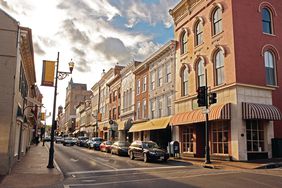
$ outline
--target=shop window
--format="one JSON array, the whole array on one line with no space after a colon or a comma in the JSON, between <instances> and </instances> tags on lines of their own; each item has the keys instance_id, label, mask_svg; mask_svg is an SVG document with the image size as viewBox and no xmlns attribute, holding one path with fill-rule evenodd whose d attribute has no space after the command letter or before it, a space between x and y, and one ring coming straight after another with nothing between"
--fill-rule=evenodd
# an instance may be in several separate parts
<instances>
[{"instance_id":1,"label":"shop window","mask_svg":"<svg viewBox=\"0 0 282 188\"><path fill-rule=\"evenodd\" d=\"M219 123L213 124L212 129L212 139L211 137L212 143L212 153L215 154L228 154L229 152L228 139L229 141L228 134L229 130L228 129L228 125L223 122Z\"/></svg>"},{"instance_id":2,"label":"shop window","mask_svg":"<svg viewBox=\"0 0 282 188\"><path fill-rule=\"evenodd\" d=\"M183 127L182 132L182 144L183 152L193 152L193 143L194 139L193 136L193 127L186 126L188 127Z\"/></svg>"},{"instance_id":3,"label":"shop window","mask_svg":"<svg viewBox=\"0 0 282 188\"><path fill-rule=\"evenodd\" d=\"M265 151L264 142L264 129L263 122L258 120L247 120L246 123L247 141L247 151L250 152L260 152Z\"/></svg>"}]
</instances>

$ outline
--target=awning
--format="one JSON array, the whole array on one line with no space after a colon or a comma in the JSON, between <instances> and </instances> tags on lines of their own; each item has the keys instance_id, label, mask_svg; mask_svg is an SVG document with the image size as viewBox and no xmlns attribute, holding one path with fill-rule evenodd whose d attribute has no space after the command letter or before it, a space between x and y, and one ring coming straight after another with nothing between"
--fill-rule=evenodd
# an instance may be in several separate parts
<instances>
[{"instance_id":1,"label":"awning","mask_svg":"<svg viewBox=\"0 0 282 188\"><path fill-rule=\"evenodd\" d=\"M206 119L206 117L204 113L203 114L203 109L198 109L200 110L195 110L188 112L179 113L173 116L171 119L170 123L173 125L180 125L196 123L200 122L204 122ZM227 104L222 104L211 106L209 109L209 120L230 120L231 118L231 104L229 103L225 103Z\"/></svg>"},{"instance_id":2,"label":"awning","mask_svg":"<svg viewBox=\"0 0 282 188\"><path fill-rule=\"evenodd\" d=\"M165 129L168 125L170 121L171 117L162 117L164 118L153 119L149 121L141 123L135 124L130 128L129 132L136 132L148 130L152 130Z\"/></svg>"},{"instance_id":3,"label":"awning","mask_svg":"<svg viewBox=\"0 0 282 188\"><path fill-rule=\"evenodd\" d=\"M282 115L280 110L276 107L272 105L261 104L251 103L247 103L243 102L242 105L242 115L243 119L253 119L272 120L280 120L282 119Z\"/></svg>"}]
</instances>

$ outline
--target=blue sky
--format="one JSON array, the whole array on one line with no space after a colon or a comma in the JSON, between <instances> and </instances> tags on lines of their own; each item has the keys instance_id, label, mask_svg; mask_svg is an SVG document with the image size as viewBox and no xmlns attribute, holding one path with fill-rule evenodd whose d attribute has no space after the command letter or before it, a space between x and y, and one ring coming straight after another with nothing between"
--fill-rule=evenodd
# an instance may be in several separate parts
<instances>
[{"instance_id":1,"label":"blue sky","mask_svg":"<svg viewBox=\"0 0 282 188\"><path fill-rule=\"evenodd\" d=\"M169 40L173 39L173 26L172 19L168 12L169 9L174 7L181 0L101 0L97 1L89 0L50 0L46 1L30 0L0 0L0 8L17 20L21 26L32 28L37 84L39 87L41 82L42 60L56 60L58 50L60 53L60 71L68 71L67 65L71 58L75 61L75 67L72 77L75 83L86 83L89 90L99 79L103 69L107 70L117 63L124 65L129 64L133 59L142 61L159 48ZM43 97L43 101L48 111L52 111L53 97L53 88L49 87L40 87ZM58 98L57 106L61 105L64 106L65 92L70 77L58 82Z\"/></svg>"}]
</instances>

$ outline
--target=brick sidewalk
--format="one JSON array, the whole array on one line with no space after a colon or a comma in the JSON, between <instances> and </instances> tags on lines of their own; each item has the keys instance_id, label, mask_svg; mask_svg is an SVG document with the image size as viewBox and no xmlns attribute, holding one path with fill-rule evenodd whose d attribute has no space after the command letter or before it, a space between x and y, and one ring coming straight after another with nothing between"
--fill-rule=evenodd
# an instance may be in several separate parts
<instances>
[{"instance_id":1,"label":"brick sidewalk","mask_svg":"<svg viewBox=\"0 0 282 188\"><path fill-rule=\"evenodd\" d=\"M55 164L55 169L48 169L47 167L49 156L49 151L46 146L38 145L39 146L32 145L30 149L24 157L13 167L11 174L6 176L2 181L0 185L0 188L30 188L35 187L50 186L52 187L59 183L63 180L63 176Z\"/></svg>"}]
</instances>

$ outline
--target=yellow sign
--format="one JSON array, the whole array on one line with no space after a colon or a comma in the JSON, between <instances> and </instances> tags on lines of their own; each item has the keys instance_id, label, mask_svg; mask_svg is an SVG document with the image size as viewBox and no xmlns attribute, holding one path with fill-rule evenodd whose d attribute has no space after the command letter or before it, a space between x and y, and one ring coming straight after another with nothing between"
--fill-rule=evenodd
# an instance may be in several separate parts
<instances>
[{"instance_id":1,"label":"yellow sign","mask_svg":"<svg viewBox=\"0 0 282 188\"><path fill-rule=\"evenodd\" d=\"M54 81L55 65L56 61L49 61L43 60L42 78L42 80L41 85L44 86L49 86L53 87L54 85Z\"/></svg>"},{"instance_id":2,"label":"yellow sign","mask_svg":"<svg viewBox=\"0 0 282 188\"><path fill-rule=\"evenodd\" d=\"M46 120L46 116L45 112L41 112L41 121L45 121Z\"/></svg>"}]
</instances>

